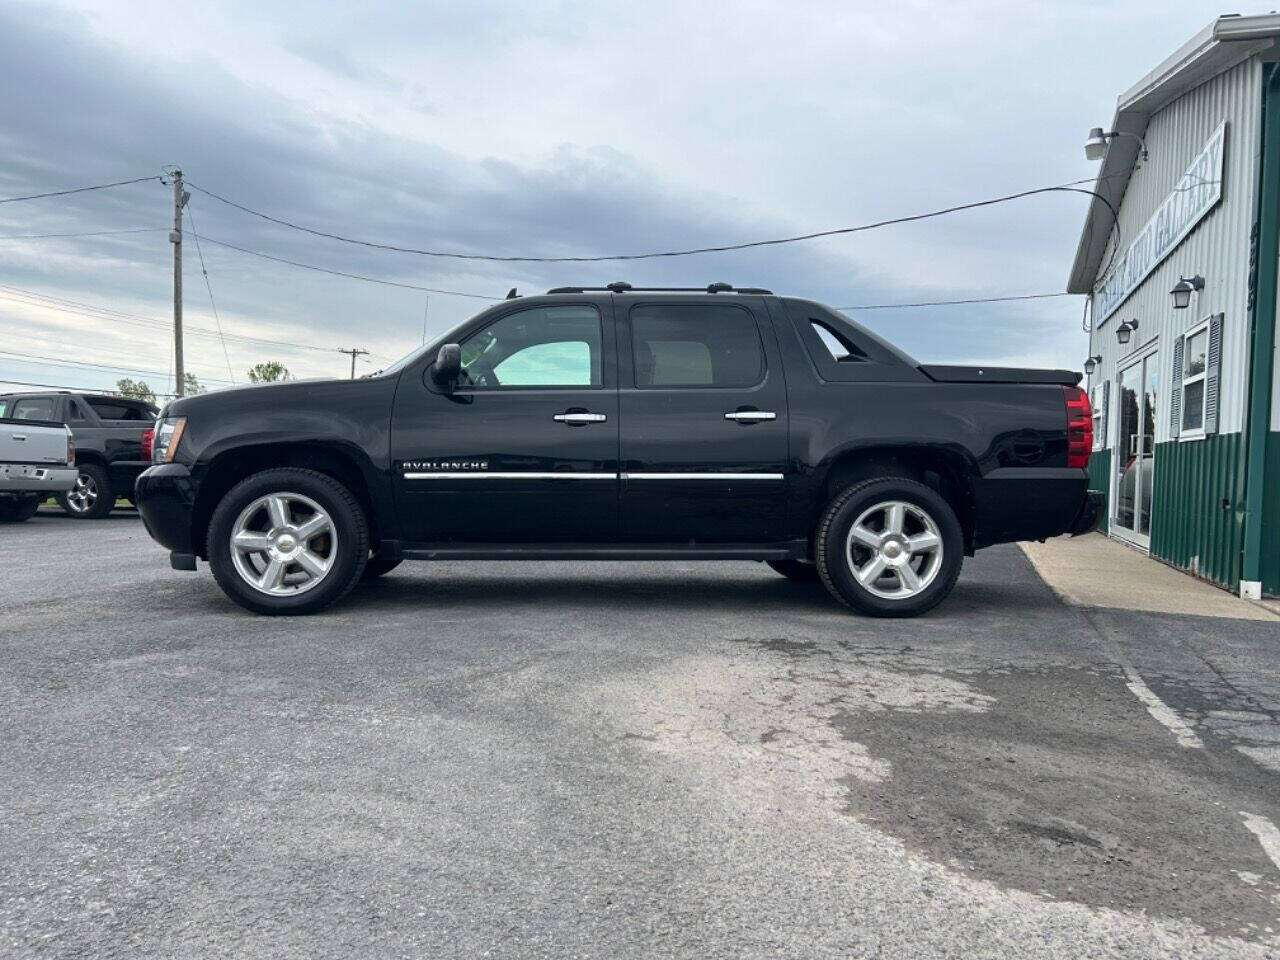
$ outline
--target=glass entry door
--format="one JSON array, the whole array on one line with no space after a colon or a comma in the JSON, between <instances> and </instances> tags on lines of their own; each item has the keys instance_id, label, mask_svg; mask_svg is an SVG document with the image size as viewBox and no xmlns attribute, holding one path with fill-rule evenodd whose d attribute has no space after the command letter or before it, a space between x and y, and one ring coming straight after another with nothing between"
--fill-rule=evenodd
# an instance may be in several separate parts
<instances>
[{"instance_id":1,"label":"glass entry door","mask_svg":"<svg viewBox=\"0 0 1280 960\"><path fill-rule=\"evenodd\" d=\"M1155 417L1157 406L1158 372L1157 353L1151 353L1119 372L1117 377L1119 428L1113 462L1115 470L1112 527L1120 535L1144 545L1149 544L1153 483Z\"/></svg>"}]
</instances>

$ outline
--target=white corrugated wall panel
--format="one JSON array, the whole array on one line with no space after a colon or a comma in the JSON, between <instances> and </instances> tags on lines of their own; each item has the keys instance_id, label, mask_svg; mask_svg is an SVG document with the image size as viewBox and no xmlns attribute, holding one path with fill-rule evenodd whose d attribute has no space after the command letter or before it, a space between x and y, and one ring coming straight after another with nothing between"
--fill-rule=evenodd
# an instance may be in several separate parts
<instances>
[{"instance_id":1,"label":"white corrugated wall panel","mask_svg":"<svg viewBox=\"0 0 1280 960\"><path fill-rule=\"evenodd\" d=\"M1227 121L1222 200L1138 288L1090 337L1091 355L1102 354L1104 361L1090 379L1090 385L1109 379L1114 386L1117 368L1125 358L1145 351L1155 339L1160 353L1160 380L1155 441L1170 440L1169 413L1173 339L1211 314L1224 313L1219 419L1219 433L1243 430L1248 382L1248 287L1250 234L1256 213L1256 173L1261 131L1261 65L1255 57L1210 80L1152 116L1145 137L1150 156L1134 173L1120 207L1121 251L1137 236L1223 120ZM1205 277L1206 286L1186 310L1173 310L1170 292L1180 275ZM1138 319L1138 330L1127 346L1118 345L1114 329L1123 321ZM1112 416L1107 446L1111 446L1117 417Z\"/></svg>"}]
</instances>

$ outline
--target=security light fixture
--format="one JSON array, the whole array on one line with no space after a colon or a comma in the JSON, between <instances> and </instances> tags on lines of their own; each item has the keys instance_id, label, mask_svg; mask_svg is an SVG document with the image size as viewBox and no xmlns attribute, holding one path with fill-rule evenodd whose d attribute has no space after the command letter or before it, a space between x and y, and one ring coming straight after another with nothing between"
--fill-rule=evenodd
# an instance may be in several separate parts
<instances>
[{"instance_id":1,"label":"security light fixture","mask_svg":"<svg viewBox=\"0 0 1280 960\"><path fill-rule=\"evenodd\" d=\"M1104 132L1102 128L1096 127L1091 129L1085 144L1086 158L1091 161L1101 160L1105 156L1109 142L1113 139L1120 136L1128 136L1137 139L1141 148L1141 157L1144 162L1149 158L1144 139L1136 134L1123 131L1116 131Z\"/></svg>"},{"instance_id":2,"label":"security light fixture","mask_svg":"<svg viewBox=\"0 0 1280 960\"><path fill-rule=\"evenodd\" d=\"M1129 343L1133 332L1138 328L1138 320L1134 319L1121 323L1116 329L1117 340L1119 344L1124 345Z\"/></svg>"},{"instance_id":3,"label":"security light fixture","mask_svg":"<svg viewBox=\"0 0 1280 960\"><path fill-rule=\"evenodd\" d=\"M1185 309L1189 307L1192 292L1199 292L1204 288L1205 282L1203 276L1197 275L1191 278L1180 277L1178 281L1170 292L1173 298L1173 309Z\"/></svg>"},{"instance_id":4,"label":"security light fixture","mask_svg":"<svg viewBox=\"0 0 1280 960\"><path fill-rule=\"evenodd\" d=\"M1098 364L1103 360L1102 355L1098 355L1094 356L1090 356L1084 363L1084 371L1086 375L1092 375L1096 369Z\"/></svg>"}]
</instances>

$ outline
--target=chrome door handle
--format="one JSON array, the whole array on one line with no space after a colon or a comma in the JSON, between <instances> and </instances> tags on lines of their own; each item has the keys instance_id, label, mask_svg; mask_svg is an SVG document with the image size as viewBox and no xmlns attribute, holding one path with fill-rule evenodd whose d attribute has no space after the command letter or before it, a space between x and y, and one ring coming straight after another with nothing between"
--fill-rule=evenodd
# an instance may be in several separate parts
<instances>
[{"instance_id":1,"label":"chrome door handle","mask_svg":"<svg viewBox=\"0 0 1280 960\"><path fill-rule=\"evenodd\" d=\"M24 441L28 438L26 435L14 434L10 437L16 441Z\"/></svg>"},{"instance_id":2,"label":"chrome door handle","mask_svg":"<svg viewBox=\"0 0 1280 960\"><path fill-rule=\"evenodd\" d=\"M776 419L776 413L768 411L753 411L738 411L728 412L724 414L724 418L731 421L751 423L766 421L771 421Z\"/></svg>"},{"instance_id":3,"label":"chrome door handle","mask_svg":"<svg viewBox=\"0 0 1280 960\"><path fill-rule=\"evenodd\" d=\"M604 422L608 419L605 414L582 412L568 412L554 415L553 419L558 422L570 424L580 424Z\"/></svg>"}]
</instances>

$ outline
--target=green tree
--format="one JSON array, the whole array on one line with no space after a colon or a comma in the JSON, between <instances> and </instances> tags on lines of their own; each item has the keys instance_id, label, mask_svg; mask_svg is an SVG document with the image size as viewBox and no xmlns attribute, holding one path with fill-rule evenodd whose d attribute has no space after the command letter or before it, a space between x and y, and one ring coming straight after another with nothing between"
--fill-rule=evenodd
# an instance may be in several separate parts
<instances>
[{"instance_id":1,"label":"green tree","mask_svg":"<svg viewBox=\"0 0 1280 960\"><path fill-rule=\"evenodd\" d=\"M282 364L276 361L260 362L246 372L252 384L283 381L294 379L289 370Z\"/></svg>"},{"instance_id":2,"label":"green tree","mask_svg":"<svg viewBox=\"0 0 1280 960\"><path fill-rule=\"evenodd\" d=\"M185 394L189 396L199 395L207 391L204 386L193 373L186 372L184 376L184 386Z\"/></svg>"},{"instance_id":3,"label":"green tree","mask_svg":"<svg viewBox=\"0 0 1280 960\"><path fill-rule=\"evenodd\" d=\"M137 381L127 378L122 378L117 381L116 391L119 395L129 398L143 400L155 406L156 400L154 392L144 381Z\"/></svg>"}]
</instances>

